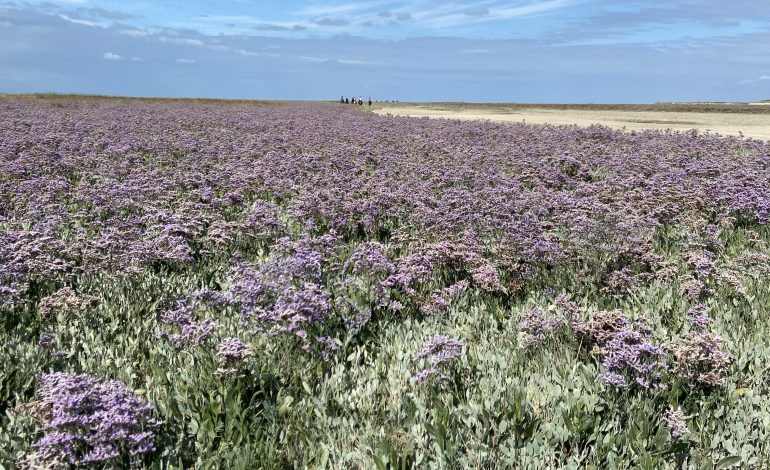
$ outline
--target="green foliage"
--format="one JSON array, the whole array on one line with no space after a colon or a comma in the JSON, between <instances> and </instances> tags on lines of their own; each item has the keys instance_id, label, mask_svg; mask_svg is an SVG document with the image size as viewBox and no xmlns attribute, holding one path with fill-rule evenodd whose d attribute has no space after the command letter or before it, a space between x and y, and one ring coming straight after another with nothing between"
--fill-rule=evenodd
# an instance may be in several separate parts
<instances>
[{"instance_id":1,"label":"green foliage","mask_svg":"<svg viewBox=\"0 0 770 470\"><path fill-rule=\"evenodd\" d=\"M347 339L342 352L325 364L296 347L243 330L237 311L225 308L211 312L221 325L214 337L199 346L177 350L166 340L156 338L159 312L200 287L227 287L227 260L215 257L189 268L153 267L124 278L84 275L53 285L37 285L29 305L4 313L0 339L0 465L9 468L29 454L40 431L34 396L39 375L64 369L122 380L153 405L163 425L157 439L158 450L147 463L153 468L366 468L393 469L430 468L695 468L699 469L766 468L770 463L770 314L766 280L749 269L735 270L746 291L741 294L714 278L714 294L705 301L714 320L712 331L721 336L732 361L723 388L712 390L693 389L671 378L665 390L616 392L595 380L600 367L580 342L559 336L530 352L518 345L520 313L534 306L553 313L555 296L543 294L541 286L549 285L559 292L569 292L580 307L591 309L620 308L632 317L644 315L658 338L671 339L688 328L684 314L696 299L687 299L678 283L653 280L622 294L602 292L559 271L534 281L519 297L504 298L470 289L447 312L431 317L404 314L375 316L362 334ZM416 384L414 355L428 339L440 333L463 339L469 346L446 383ZM98 302L69 316L41 319L36 310L40 300L66 283L79 293L96 297ZM236 376L217 375L216 343L227 335L245 339L254 352ZM727 244L718 263L725 269L736 265L741 255L758 249L735 229L722 235ZM688 433L675 440L661 418L667 409L679 406L688 417ZM673 231L657 241L657 249L684 271ZM44 349L36 344L44 331L54 334L54 349Z\"/></svg>"}]
</instances>

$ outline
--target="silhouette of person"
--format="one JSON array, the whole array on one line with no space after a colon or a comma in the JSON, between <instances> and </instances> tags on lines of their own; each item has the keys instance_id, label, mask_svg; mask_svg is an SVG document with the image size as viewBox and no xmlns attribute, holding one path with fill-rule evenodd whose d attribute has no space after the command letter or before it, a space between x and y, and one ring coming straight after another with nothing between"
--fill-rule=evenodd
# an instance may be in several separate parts
<instances>
[{"instance_id":1,"label":"silhouette of person","mask_svg":"<svg viewBox=\"0 0 770 470\"><path fill-rule=\"evenodd\" d=\"M369 97L368 102L368 106L371 107L372 105L372 101L371 97Z\"/></svg>"}]
</instances>

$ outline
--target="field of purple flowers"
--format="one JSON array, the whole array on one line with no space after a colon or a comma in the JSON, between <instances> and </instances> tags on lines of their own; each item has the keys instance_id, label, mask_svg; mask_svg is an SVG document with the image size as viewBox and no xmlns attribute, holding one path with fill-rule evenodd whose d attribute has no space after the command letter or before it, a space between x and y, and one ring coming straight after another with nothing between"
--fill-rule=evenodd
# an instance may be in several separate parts
<instances>
[{"instance_id":1,"label":"field of purple flowers","mask_svg":"<svg viewBox=\"0 0 770 470\"><path fill-rule=\"evenodd\" d=\"M766 468L770 460L770 143L749 139L656 131L625 133L602 127L579 128L386 117L329 104L266 104L85 99L4 98L0 100L0 467L317 468Z\"/></svg>"}]
</instances>

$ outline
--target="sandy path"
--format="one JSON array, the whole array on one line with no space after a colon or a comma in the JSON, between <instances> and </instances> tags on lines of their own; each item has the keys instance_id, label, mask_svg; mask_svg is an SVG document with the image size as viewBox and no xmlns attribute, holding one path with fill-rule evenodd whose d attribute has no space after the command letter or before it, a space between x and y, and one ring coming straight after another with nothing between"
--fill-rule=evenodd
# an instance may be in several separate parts
<instances>
[{"instance_id":1,"label":"sandy path","mask_svg":"<svg viewBox=\"0 0 770 470\"><path fill-rule=\"evenodd\" d=\"M524 122L536 124L571 125L587 126L598 123L614 128L630 130L655 129L670 129L682 131L695 128L702 132L709 132L727 135L741 135L770 141L770 114L712 113L653 111L596 110L563 110L531 108L461 109L443 109L426 105L398 106L384 106L374 109L376 113L406 116L473 120L484 119L503 122Z\"/></svg>"}]
</instances>

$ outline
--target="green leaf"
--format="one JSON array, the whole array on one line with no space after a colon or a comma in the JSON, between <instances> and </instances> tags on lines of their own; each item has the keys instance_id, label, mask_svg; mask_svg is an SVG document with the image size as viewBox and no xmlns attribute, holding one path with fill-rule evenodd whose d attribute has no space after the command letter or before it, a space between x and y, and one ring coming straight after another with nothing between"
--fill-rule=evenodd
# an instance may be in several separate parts
<instances>
[{"instance_id":1,"label":"green leaf","mask_svg":"<svg viewBox=\"0 0 770 470\"><path fill-rule=\"evenodd\" d=\"M282 405L280 406L279 411L279 416L283 416L289 411L294 400L295 399L291 396L286 396Z\"/></svg>"},{"instance_id":2,"label":"green leaf","mask_svg":"<svg viewBox=\"0 0 770 470\"><path fill-rule=\"evenodd\" d=\"M715 464L714 469L717 470L730 467L740 463L742 458L739 456L729 456L720 460Z\"/></svg>"},{"instance_id":3,"label":"green leaf","mask_svg":"<svg viewBox=\"0 0 770 470\"><path fill-rule=\"evenodd\" d=\"M668 450L663 454L665 455L674 454L686 451L689 447L689 444L686 442L677 442L673 444L672 444Z\"/></svg>"}]
</instances>

